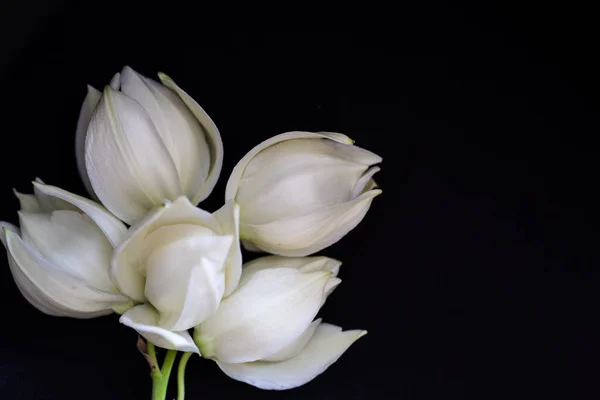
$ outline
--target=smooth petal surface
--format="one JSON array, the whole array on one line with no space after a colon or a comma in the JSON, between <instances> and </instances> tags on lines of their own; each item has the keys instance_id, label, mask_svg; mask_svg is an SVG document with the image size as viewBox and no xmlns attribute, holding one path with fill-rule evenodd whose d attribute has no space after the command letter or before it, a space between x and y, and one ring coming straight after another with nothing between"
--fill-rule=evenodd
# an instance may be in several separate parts
<instances>
[{"instance_id":1,"label":"smooth petal surface","mask_svg":"<svg viewBox=\"0 0 600 400\"><path fill-rule=\"evenodd\" d=\"M213 215L220 225L222 234L232 235L234 240L229 252L225 273L225 291L224 296L230 295L238 285L242 272L242 257L239 236L239 225L240 209L237 204L230 200L222 207L213 214Z\"/></svg>"},{"instance_id":2,"label":"smooth petal surface","mask_svg":"<svg viewBox=\"0 0 600 400\"><path fill-rule=\"evenodd\" d=\"M19 192L15 189L13 189L13 193L17 198L19 202L20 206L20 210L33 213L39 212L43 212L40 204L36 196L31 194L24 194Z\"/></svg>"},{"instance_id":3,"label":"smooth petal surface","mask_svg":"<svg viewBox=\"0 0 600 400\"><path fill-rule=\"evenodd\" d=\"M294 139L316 138L317 139L327 138L342 143L351 144L354 142L349 138L342 134L329 135L324 133L316 132L292 131L277 135L266 140L251 149L235 166L227 182L226 189L225 200L235 199L244 173L249 162L259 153L269 147L278 143L289 140Z\"/></svg>"},{"instance_id":4,"label":"smooth petal surface","mask_svg":"<svg viewBox=\"0 0 600 400\"><path fill-rule=\"evenodd\" d=\"M32 182L34 187L34 194L41 208L42 212L49 213L56 210L63 210L80 211L79 209L70 203L54 196L50 196L40 191L37 185L45 185L43 181L39 178L36 178L34 182Z\"/></svg>"},{"instance_id":5,"label":"smooth petal surface","mask_svg":"<svg viewBox=\"0 0 600 400\"><path fill-rule=\"evenodd\" d=\"M74 310L57 303L38 288L22 271L10 253L6 236L8 231L16 235L20 235L19 228L9 223L4 222L0 222L0 240L7 249L7 253L9 268L18 289L25 299L38 310L46 314L59 317L90 318L106 315L111 313L111 309L102 310L95 312L82 312Z\"/></svg>"},{"instance_id":6,"label":"smooth petal surface","mask_svg":"<svg viewBox=\"0 0 600 400\"><path fill-rule=\"evenodd\" d=\"M319 318L311 323L307 328L298 338L281 350L276 353L262 359L261 361L266 361L277 362L287 360L292 358L300 354L313 336L316 330L322 321L323 320Z\"/></svg>"},{"instance_id":7,"label":"smooth petal surface","mask_svg":"<svg viewBox=\"0 0 600 400\"><path fill-rule=\"evenodd\" d=\"M190 199L194 199L202 190L209 173L211 161L210 151L206 138L206 134L203 127L179 96L173 91L157 82L137 73L127 65L122 71L121 88L122 92L134 99L147 111L170 154L173 160L182 184L183 191Z\"/></svg>"},{"instance_id":8,"label":"smooth petal surface","mask_svg":"<svg viewBox=\"0 0 600 400\"><path fill-rule=\"evenodd\" d=\"M242 222L246 224L264 224L284 218L300 216L324 207L341 204L354 199L353 191L356 183L369 167L363 162L380 162L381 158L364 149L322 138L298 138L291 140L286 140L272 145L255 155L247 164L235 198L242 207Z\"/></svg>"},{"instance_id":9,"label":"smooth petal surface","mask_svg":"<svg viewBox=\"0 0 600 400\"><path fill-rule=\"evenodd\" d=\"M110 243L90 218L77 212L59 210L51 214L19 212L19 216L22 234L25 241L33 246L43 257L57 268L89 285L94 288L109 292L116 292L116 288L109 278L109 267L113 249Z\"/></svg>"},{"instance_id":10,"label":"smooth petal surface","mask_svg":"<svg viewBox=\"0 0 600 400\"><path fill-rule=\"evenodd\" d=\"M360 223L366 214L374 197L381 194L381 190L377 189L364 193L351 201L338 205L324 208L304 216L284 219L262 225L247 225L242 223L240 227L241 237L252 242L253 245L262 250L273 254L292 257L305 256L315 253L337 242Z\"/></svg>"},{"instance_id":11,"label":"smooth petal surface","mask_svg":"<svg viewBox=\"0 0 600 400\"><path fill-rule=\"evenodd\" d=\"M193 352L199 354L198 349L194 343L193 339L187 331L176 332L168 330L158 326L158 313L151 305L141 305L132 308L123 314L119 320L121 323L134 329L143 337L150 342L159 347L171 350L176 350L184 352Z\"/></svg>"},{"instance_id":12,"label":"smooth petal surface","mask_svg":"<svg viewBox=\"0 0 600 400\"><path fill-rule=\"evenodd\" d=\"M330 272L316 272L304 274L296 269L288 268L276 268L257 272L250 281L223 300L217 312L195 329L195 341L205 357L213 357L225 362L236 363L254 361L276 353L298 338L312 321L321 306L325 287L331 276Z\"/></svg>"},{"instance_id":13,"label":"smooth petal surface","mask_svg":"<svg viewBox=\"0 0 600 400\"><path fill-rule=\"evenodd\" d=\"M318 327L312 338L299 355L286 361L276 362L269 362L259 361L250 363L232 364L217 361L219 366L229 377L266 390L284 390L302 386L321 374L331 365L336 362L353 343L368 332L357 330L342 331L340 327L322 322Z\"/></svg>"},{"instance_id":14,"label":"smooth petal surface","mask_svg":"<svg viewBox=\"0 0 600 400\"><path fill-rule=\"evenodd\" d=\"M198 225L216 232L220 232L220 225L213 215L196 207L186 197L182 196L172 202L168 202L162 206L151 211L129 229L121 244L115 250L111 265L111 276L119 290L135 300L142 302L146 300L144 293L145 278L139 267L145 260L144 246L145 238L155 230L162 226L182 224Z\"/></svg>"},{"instance_id":15,"label":"smooth petal surface","mask_svg":"<svg viewBox=\"0 0 600 400\"><path fill-rule=\"evenodd\" d=\"M81 196L71 193L57 187L48 185L38 182L34 182L33 184L37 192L46 196L61 200L73 206L73 208L81 211L94 221L94 222L114 247L121 243L127 231L126 226L118 219L102 206L99 204Z\"/></svg>"},{"instance_id":16,"label":"smooth petal surface","mask_svg":"<svg viewBox=\"0 0 600 400\"><path fill-rule=\"evenodd\" d=\"M152 208L161 204L166 199L175 200L182 192L176 168L167 149L149 117L140 104L122 93L106 87L101 100L95 110L87 132L85 158L87 171L94 191L105 207L126 223L132 224Z\"/></svg>"},{"instance_id":17,"label":"smooth petal surface","mask_svg":"<svg viewBox=\"0 0 600 400\"><path fill-rule=\"evenodd\" d=\"M213 121L201 106L190 96L175 83L170 77L163 73L159 73L158 75L162 83L177 94L190 110L202 127L206 135L206 140L209 147L210 157L210 165L207 176L204 183L197 193L189 199L196 205L208 197L216 184L222 169L223 159L223 143L218 129Z\"/></svg>"},{"instance_id":18,"label":"smooth petal surface","mask_svg":"<svg viewBox=\"0 0 600 400\"><path fill-rule=\"evenodd\" d=\"M320 271L325 272L332 272L332 277L337 277L341 262L332 258L322 256L306 257L287 257L271 255L255 259L243 265L242 273L242 277L240 282L240 286L248 282L255 273L262 270L276 268L294 268L304 273L316 272Z\"/></svg>"},{"instance_id":19,"label":"smooth petal surface","mask_svg":"<svg viewBox=\"0 0 600 400\"><path fill-rule=\"evenodd\" d=\"M129 299L117 293L108 292L92 288L79 279L59 269L44 259L26 243L15 232L5 229L5 238L10 255L9 262L14 278L22 292L28 293L27 297L30 302L40 304L46 304L53 309L60 311L61 315L70 316L78 318L92 317L109 313L113 305L128 303Z\"/></svg>"},{"instance_id":20,"label":"smooth petal surface","mask_svg":"<svg viewBox=\"0 0 600 400\"><path fill-rule=\"evenodd\" d=\"M233 236L216 236L208 229L193 225L180 224L162 227L156 230L147 237L144 251L150 255L145 263L146 275L145 296L160 313L159 325L170 330L179 331L191 328L202 322L217 309L224 293L226 260L233 242Z\"/></svg>"},{"instance_id":21,"label":"smooth petal surface","mask_svg":"<svg viewBox=\"0 0 600 400\"><path fill-rule=\"evenodd\" d=\"M88 127L92 117L95 108L100 100L102 93L93 87L89 85L87 87L87 93L82 105L77 123L75 139L75 152L77 165L79 172L81 178L87 191L94 199L98 199L93 189L88 176L85 164L85 143Z\"/></svg>"},{"instance_id":22,"label":"smooth petal surface","mask_svg":"<svg viewBox=\"0 0 600 400\"><path fill-rule=\"evenodd\" d=\"M376 173L380 171L380 167L371 167L365 172L363 176L359 179L354 187L352 196L353 198L357 197L363 193L371 190L377 187L376 183L374 182L373 177Z\"/></svg>"}]
</instances>

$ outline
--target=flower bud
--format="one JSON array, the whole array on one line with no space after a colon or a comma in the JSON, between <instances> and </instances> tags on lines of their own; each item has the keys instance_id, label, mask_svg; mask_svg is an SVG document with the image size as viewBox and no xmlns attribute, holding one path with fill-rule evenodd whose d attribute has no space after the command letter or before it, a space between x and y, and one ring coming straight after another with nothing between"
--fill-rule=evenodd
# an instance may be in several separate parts
<instances>
[{"instance_id":1,"label":"flower bud","mask_svg":"<svg viewBox=\"0 0 600 400\"><path fill-rule=\"evenodd\" d=\"M354 146L349 138L341 134L329 133L289 132L271 138L252 149L235 167L227 183L226 199L233 199L241 206L240 235L247 250L259 250L285 256L306 256L322 250L339 240L358 225L367 212L374 197L381 193L372 178L379 168L372 165L381 162L381 157L367 150Z\"/></svg>"},{"instance_id":2,"label":"flower bud","mask_svg":"<svg viewBox=\"0 0 600 400\"><path fill-rule=\"evenodd\" d=\"M228 298L224 299L218 311L194 330L194 339L204 357L213 359L226 374L232 378L263 389L280 390L289 389L303 385L322 373L332 364L359 338L365 335L367 331L355 330L342 332L342 328L313 319L327 297L341 281L337 277L341 262L325 257L302 257L292 258L276 256L262 257L245 264L239 286Z\"/></svg>"},{"instance_id":3,"label":"flower bud","mask_svg":"<svg viewBox=\"0 0 600 400\"><path fill-rule=\"evenodd\" d=\"M184 195L195 205L207 197L214 188L222 167L223 150L220 135L214 123L202 108L165 74L159 74L161 84L139 74L126 66L101 93L92 87L88 87L88 94L82 106L77 128L76 149L79 170L85 185L93 196L97 197L110 211L125 222L132 224L148 211L166 200L174 201L178 197Z\"/></svg>"},{"instance_id":4,"label":"flower bud","mask_svg":"<svg viewBox=\"0 0 600 400\"><path fill-rule=\"evenodd\" d=\"M241 254L238 235L238 208L230 201L213 215L194 206L183 195L173 202L169 202L151 212L130 229L122 244L116 249L112 262L111 272L114 282L121 291L137 301L145 304L133 308L122 316L121 322L135 329L141 334L163 335L164 341L171 343L171 348L182 350L169 338L172 332L182 332L199 324L217 310L222 298L232 292L238 284L241 273ZM158 345L157 341L147 337L147 339ZM136 309L143 306L143 312Z\"/></svg>"},{"instance_id":5,"label":"flower bud","mask_svg":"<svg viewBox=\"0 0 600 400\"><path fill-rule=\"evenodd\" d=\"M19 214L20 228L5 222L0 222L1 227L0 238L7 249L10 270L21 293L36 308L49 315L79 318L90 318L108 314L114 311L123 312L134 304L132 300L119 292L110 279L109 270L113 249L120 241L126 232L126 227L103 207L87 199L37 181L34 185L34 196L15 192L21 203Z\"/></svg>"}]
</instances>

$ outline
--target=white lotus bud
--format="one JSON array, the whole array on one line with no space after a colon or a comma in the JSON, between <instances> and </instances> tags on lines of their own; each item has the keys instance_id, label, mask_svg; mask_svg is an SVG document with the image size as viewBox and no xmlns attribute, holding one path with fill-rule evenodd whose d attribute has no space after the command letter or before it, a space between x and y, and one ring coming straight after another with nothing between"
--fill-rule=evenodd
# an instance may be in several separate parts
<instances>
[{"instance_id":1,"label":"white lotus bud","mask_svg":"<svg viewBox=\"0 0 600 400\"><path fill-rule=\"evenodd\" d=\"M372 166L382 161L380 157L371 152L353 145L351 140L344 135L333 133L288 132L269 139L254 148L236 165L227 183L226 198L235 200L241 207L240 226L240 235L247 250L260 250L284 256L306 256L321 250L336 242L357 226L366 214L374 197L381 193L372 178L379 168Z\"/></svg>"},{"instance_id":2,"label":"white lotus bud","mask_svg":"<svg viewBox=\"0 0 600 400\"><path fill-rule=\"evenodd\" d=\"M265 256L245 264L239 286L228 298L224 299L218 311L194 330L194 339L204 357L213 359L226 374L235 379L263 389L289 389L305 384L323 372L342 355L351 344L367 332L357 330L342 332L341 328L313 319L328 295L341 282L337 277L341 262L325 257L302 257L292 258L276 256Z\"/></svg>"},{"instance_id":3,"label":"white lotus bud","mask_svg":"<svg viewBox=\"0 0 600 400\"><path fill-rule=\"evenodd\" d=\"M200 106L171 79L163 73L159 74L160 83L139 74L126 66L101 93L90 86L82 107L77 127L76 148L79 170L88 191L97 198L114 214L131 225L146 212L168 200L173 201L178 197L185 194L195 206L207 197L213 189L222 168L223 148L219 132L213 121Z\"/></svg>"},{"instance_id":4,"label":"white lotus bud","mask_svg":"<svg viewBox=\"0 0 600 400\"><path fill-rule=\"evenodd\" d=\"M46 185L39 180L34 183L35 195L16 193L22 206L19 214L20 228L5 222L0 222L2 229L0 238L7 249L10 270L21 293L36 308L49 315L79 318L90 318L108 314L114 311L123 312L133 305L133 301L118 291L110 278L109 271L113 249L122 239L126 231L125 225L97 203L55 187Z\"/></svg>"},{"instance_id":5,"label":"white lotus bud","mask_svg":"<svg viewBox=\"0 0 600 400\"><path fill-rule=\"evenodd\" d=\"M116 249L112 262L111 274L114 282L121 291L137 301L145 304L133 308L121 317L121 322L135 329L144 337L159 346L186 351L173 338L172 333L183 332L199 324L216 311L223 297L231 293L238 284L241 273L241 255L238 233L239 210L231 201L212 214L195 207L184 195L173 202L169 202L151 212L130 228L122 244ZM155 339L157 334L163 338L160 342ZM189 348L189 343L184 340L183 344Z\"/></svg>"}]
</instances>

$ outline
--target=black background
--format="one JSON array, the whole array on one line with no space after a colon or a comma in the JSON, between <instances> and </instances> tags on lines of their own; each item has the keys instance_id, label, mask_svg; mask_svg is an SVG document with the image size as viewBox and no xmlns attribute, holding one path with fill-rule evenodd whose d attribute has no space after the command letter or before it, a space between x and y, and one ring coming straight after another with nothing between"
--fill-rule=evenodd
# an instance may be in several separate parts
<instances>
[{"instance_id":1,"label":"black background","mask_svg":"<svg viewBox=\"0 0 600 400\"><path fill-rule=\"evenodd\" d=\"M351 32L233 32L215 24L209 12L193 13L166 3L150 12L125 14L122 8L99 4L92 10L67 2L9 3L1 15L1 116L0 220L16 223L18 204L10 190L30 191L33 178L84 195L73 153L75 125L88 82L99 89L125 64L150 77L163 70L202 105L219 127L225 146L224 169L216 189L202 207L212 212L222 204L226 180L236 161L261 140L288 130L326 130L347 133L359 145L380 154L384 161L377 179L383 191L360 226L323 253L343 260L342 283L321 312L325 320L348 329L362 328L370 331L321 376L301 388L283 392L265 392L227 378L212 362L193 357L187 372L188 399L249 394L267 398L389 398L412 399L463 398L599 398L600 355L598 249L598 99L597 24L591 11L571 3L567 9L540 3L477 7L442 2L363 15ZM0 263L0 399L148 399L151 385L145 363L135 348L136 332L119 324L115 315L87 321L47 317L28 304L16 289L4 258Z\"/></svg>"}]
</instances>

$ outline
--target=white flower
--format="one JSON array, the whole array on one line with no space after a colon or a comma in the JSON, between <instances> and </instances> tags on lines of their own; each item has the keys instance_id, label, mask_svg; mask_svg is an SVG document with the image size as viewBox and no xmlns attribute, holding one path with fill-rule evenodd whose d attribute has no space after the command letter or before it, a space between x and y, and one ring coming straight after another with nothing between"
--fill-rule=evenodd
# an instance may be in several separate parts
<instances>
[{"instance_id":1,"label":"white flower","mask_svg":"<svg viewBox=\"0 0 600 400\"><path fill-rule=\"evenodd\" d=\"M285 256L306 256L319 251L336 242L357 226L366 214L374 197L381 193L372 178L379 168L372 166L382 161L380 156L353 145L351 139L341 134L333 133L287 132L265 141L254 148L236 165L227 183L226 199L233 199L241 206L240 235L244 245L249 250L262 251Z\"/></svg>"},{"instance_id":2,"label":"white flower","mask_svg":"<svg viewBox=\"0 0 600 400\"><path fill-rule=\"evenodd\" d=\"M341 328L314 319L327 297L341 281L337 276L341 262L324 257L291 258L278 256L266 256L245 264L239 286L231 295L223 300L217 312L195 328L194 339L203 357L214 359L228 376L263 389L283 390L303 385L323 372L342 355L349 346L367 332L358 330L342 332Z\"/></svg>"},{"instance_id":3,"label":"white flower","mask_svg":"<svg viewBox=\"0 0 600 400\"><path fill-rule=\"evenodd\" d=\"M28 195L15 192L21 203L19 214L20 228L5 222L0 222L1 232L0 237L7 250L10 270L21 293L36 308L49 315L79 318L90 318L126 310L133 305L132 300L118 292L109 275L110 263L114 246L118 245L126 231L125 225L101 206L89 200L55 187L46 185L38 180L34 185L34 195Z\"/></svg>"},{"instance_id":4,"label":"white flower","mask_svg":"<svg viewBox=\"0 0 600 400\"><path fill-rule=\"evenodd\" d=\"M238 234L239 211L233 202L229 202L212 214L195 207L184 195L173 202L169 202L149 213L128 231L126 238L116 250L112 261L111 275L119 290L137 301L145 304L132 308L121 317L121 322L135 329L155 345L166 348L187 351L195 346L186 330L202 322L217 309L222 298L232 292L239 282L241 273L241 253Z\"/></svg>"},{"instance_id":5,"label":"white flower","mask_svg":"<svg viewBox=\"0 0 600 400\"><path fill-rule=\"evenodd\" d=\"M76 137L76 153L81 176L90 194L100 200L109 210L123 221L132 224L146 212L168 200L174 201L178 197L185 194L195 206L207 197L215 186L222 167L223 147L218 129L203 109L169 77L160 73L161 84L137 73L126 66L101 93L90 86L80 112Z\"/></svg>"}]
</instances>

